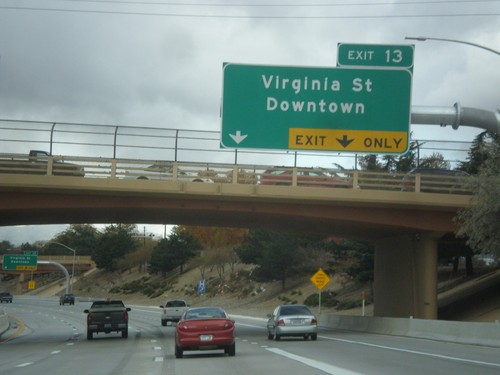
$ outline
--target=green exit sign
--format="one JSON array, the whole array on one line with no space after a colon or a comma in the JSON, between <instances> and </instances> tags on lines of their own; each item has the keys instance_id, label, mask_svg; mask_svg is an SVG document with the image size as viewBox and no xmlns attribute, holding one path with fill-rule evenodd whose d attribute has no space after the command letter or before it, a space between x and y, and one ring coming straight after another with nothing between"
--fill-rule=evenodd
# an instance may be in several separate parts
<instances>
[{"instance_id":1,"label":"green exit sign","mask_svg":"<svg viewBox=\"0 0 500 375\"><path fill-rule=\"evenodd\" d=\"M22 254L24 255L12 254L7 254L3 256L3 270L36 270L37 266L38 259L37 255L30 255Z\"/></svg>"},{"instance_id":2,"label":"green exit sign","mask_svg":"<svg viewBox=\"0 0 500 375\"><path fill-rule=\"evenodd\" d=\"M411 90L412 75L408 69L310 67L228 64L223 66L223 85L221 147L233 148L288 149L402 154L407 151L409 137Z\"/></svg>"},{"instance_id":3,"label":"green exit sign","mask_svg":"<svg viewBox=\"0 0 500 375\"><path fill-rule=\"evenodd\" d=\"M375 67L400 68L413 69L414 45L390 45L368 44L352 44L338 43L337 66Z\"/></svg>"}]
</instances>

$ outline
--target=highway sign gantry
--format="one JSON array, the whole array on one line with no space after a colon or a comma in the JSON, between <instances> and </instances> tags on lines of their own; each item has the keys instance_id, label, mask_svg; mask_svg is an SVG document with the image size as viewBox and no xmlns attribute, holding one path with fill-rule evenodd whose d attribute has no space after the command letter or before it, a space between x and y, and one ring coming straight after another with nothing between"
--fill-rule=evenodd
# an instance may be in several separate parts
<instances>
[{"instance_id":1,"label":"highway sign gantry","mask_svg":"<svg viewBox=\"0 0 500 375\"><path fill-rule=\"evenodd\" d=\"M398 154L407 152L411 111L411 73L405 69L365 69L318 67L272 66L232 64L224 64L223 78L221 147L234 148L291 149Z\"/></svg>"}]
</instances>

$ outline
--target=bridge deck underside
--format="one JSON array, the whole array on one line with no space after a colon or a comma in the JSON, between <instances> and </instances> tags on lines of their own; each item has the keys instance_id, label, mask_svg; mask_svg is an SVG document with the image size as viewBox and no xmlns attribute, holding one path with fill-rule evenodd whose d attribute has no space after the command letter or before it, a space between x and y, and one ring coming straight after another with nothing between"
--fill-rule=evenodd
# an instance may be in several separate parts
<instances>
[{"instance_id":1,"label":"bridge deck underside","mask_svg":"<svg viewBox=\"0 0 500 375\"><path fill-rule=\"evenodd\" d=\"M78 179L61 177L39 176L23 182L18 175L18 181L0 185L0 225L75 223L150 223L245 227L296 230L366 238L377 238L389 235L430 231L451 232L456 229L453 221L458 209L467 205L471 196L465 196L394 191L380 191L279 186L245 186L234 184L177 183L158 181L138 181L102 179Z\"/></svg>"}]
</instances>

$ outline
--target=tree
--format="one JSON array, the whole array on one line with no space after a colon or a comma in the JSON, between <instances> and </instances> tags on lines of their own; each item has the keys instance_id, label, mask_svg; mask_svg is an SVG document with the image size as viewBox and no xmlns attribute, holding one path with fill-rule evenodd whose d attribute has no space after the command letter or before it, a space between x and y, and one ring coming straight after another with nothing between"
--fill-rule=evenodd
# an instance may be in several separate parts
<instances>
[{"instance_id":1,"label":"tree","mask_svg":"<svg viewBox=\"0 0 500 375\"><path fill-rule=\"evenodd\" d=\"M94 226L87 224L72 224L64 231L58 234L46 243L41 252L45 254L54 255L64 255L68 254L68 249L64 248L64 247L53 242L61 243L76 250L78 255L92 255L97 246L100 233Z\"/></svg>"},{"instance_id":2,"label":"tree","mask_svg":"<svg viewBox=\"0 0 500 375\"><path fill-rule=\"evenodd\" d=\"M345 249L345 253L351 261L350 265L343 270L354 279L361 282L374 281L374 253L375 255L374 246L365 241L343 240L341 246Z\"/></svg>"},{"instance_id":3,"label":"tree","mask_svg":"<svg viewBox=\"0 0 500 375\"><path fill-rule=\"evenodd\" d=\"M0 242L0 253L5 253L9 250L14 248L14 245L9 242L10 241L4 240Z\"/></svg>"},{"instance_id":4,"label":"tree","mask_svg":"<svg viewBox=\"0 0 500 375\"><path fill-rule=\"evenodd\" d=\"M201 242L181 227L174 227L169 237L159 241L152 253L151 260L151 266L152 272L160 272L164 275L177 267L180 267L180 273L183 273L186 262L197 255L202 248Z\"/></svg>"},{"instance_id":5,"label":"tree","mask_svg":"<svg viewBox=\"0 0 500 375\"><path fill-rule=\"evenodd\" d=\"M277 280L281 281L283 290L286 286L286 279L292 276L298 276L313 272L308 251L318 245L321 241L318 236L299 235L295 233L284 231L251 230L247 235L242 245L236 248L236 252L243 263L258 265L252 274L257 280L264 281Z\"/></svg>"},{"instance_id":6,"label":"tree","mask_svg":"<svg viewBox=\"0 0 500 375\"><path fill-rule=\"evenodd\" d=\"M443 155L439 153L435 152L430 155L423 158L420 164L420 166L428 168L450 169L450 162L445 160Z\"/></svg>"},{"instance_id":7,"label":"tree","mask_svg":"<svg viewBox=\"0 0 500 375\"><path fill-rule=\"evenodd\" d=\"M482 167L486 161L490 156L489 149L489 145L493 142L498 142L499 136L491 132L485 131L476 136L472 143L471 147L468 153L467 160L466 162L461 162L459 169L473 175L477 175Z\"/></svg>"},{"instance_id":8,"label":"tree","mask_svg":"<svg viewBox=\"0 0 500 375\"><path fill-rule=\"evenodd\" d=\"M500 138L497 134L491 141L483 145L483 150L485 153L484 163L480 166L478 175L472 178L473 194L470 206L460 211L457 217L457 221L460 226L457 235L467 237L467 244L476 251L489 254L500 257L500 149Z\"/></svg>"},{"instance_id":9,"label":"tree","mask_svg":"<svg viewBox=\"0 0 500 375\"><path fill-rule=\"evenodd\" d=\"M368 155L360 156L359 159L358 164L362 170L378 172L387 172L394 173L407 172L416 166L418 145L416 141L410 141L409 148L405 154L397 156L393 155L384 155L380 158L376 155Z\"/></svg>"},{"instance_id":10,"label":"tree","mask_svg":"<svg viewBox=\"0 0 500 375\"><path fill-rule=\"evenodd\" d=\"M151 267L151 273L161 273L165 277L167 273L175 269L178 265L177 260L172 252L169 251L169 238L163 238L157 243L152 252L150 261Z\"/></svg>"},{"instance_id":11,"label":"tree","mask_svg":"<svg viewBox=\"0 0 500 375\"><path fill-rule=\"evenodd\" d=\"M138 233L135 225L123 224L116 225L111 225L105 228L103 233L99 237L96 248L92 254L92 258L96 263L96 267L110 271L114 271L118 269L119 261L135 249L137 245L134 238Z\"/></svg>"},{"instance_id":12,"label":"tree","mask_svg":"<svg viewBox=\"0 0 500 375\"><path fill-rule=\"evenodd\" d=\"M207 266L211 269L216 268L221 282L223 281L226 267L228 264L232 273L234 268L239 259L234 251L235 246L241 244L248 230L240 228L213 227L197 226L181 226L181 228L199 240L203 246L204 250L197 263L202 279L204 279Z\"/></svg>"}]
</instances>

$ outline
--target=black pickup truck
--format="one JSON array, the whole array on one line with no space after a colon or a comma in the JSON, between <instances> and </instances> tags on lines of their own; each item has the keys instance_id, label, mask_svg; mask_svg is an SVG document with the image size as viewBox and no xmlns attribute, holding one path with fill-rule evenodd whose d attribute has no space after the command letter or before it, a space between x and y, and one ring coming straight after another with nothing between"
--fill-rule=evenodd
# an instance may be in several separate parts
<instances>
[{"instance_id":1,"label":"black pickup truck","mask_svg":"<svg viewBox=\"0 0 500 375\"><path fill-rule=\"evenodd\" d=\"M124 303L120 300L109 300L107 301L95 301L89 309L83 311L87 314L87 339L89 340L93 339L93 334L96 333L103 332L107 334L111 332L120 332L123 338L128 338L128 312L132 310L128 307L125 307Z\"/></svg>"}]
</instances>

